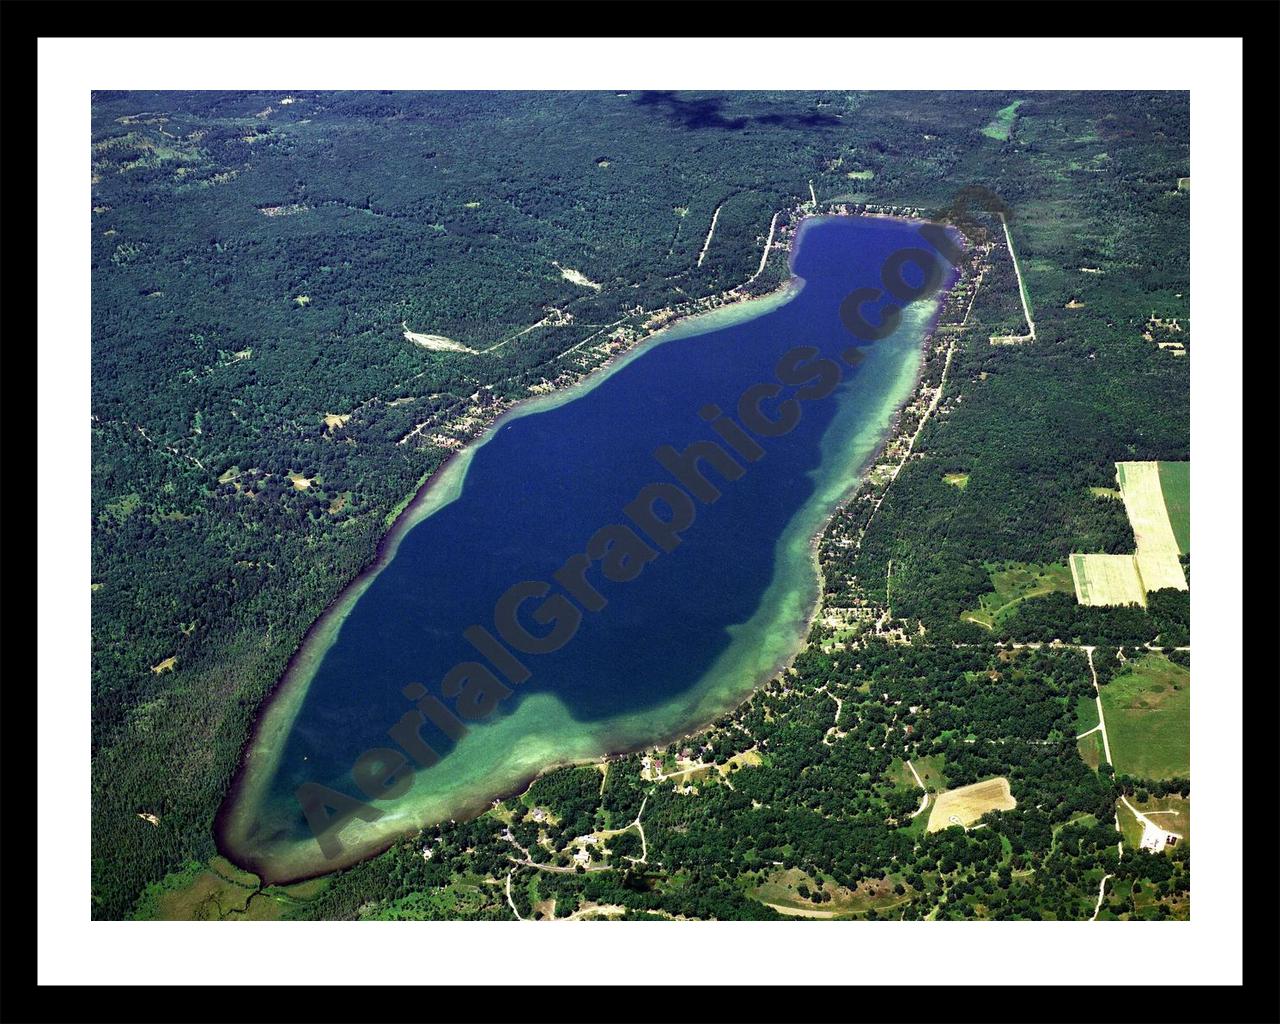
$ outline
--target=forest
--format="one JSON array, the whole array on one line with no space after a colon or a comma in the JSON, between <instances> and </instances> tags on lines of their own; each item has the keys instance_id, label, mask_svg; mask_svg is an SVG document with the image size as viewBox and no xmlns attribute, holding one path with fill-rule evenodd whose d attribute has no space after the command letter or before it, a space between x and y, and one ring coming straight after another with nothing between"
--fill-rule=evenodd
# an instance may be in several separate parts
<instances>
[{"instance_id":1,"label":"forest","mask_svg":"<svg viewBox=\"0 0 1280 1024\"><path fill-rule=\"evenodd\" d=\"M1148 610L1081 608L1065 593L1026 600L995 635L958 616L989 588L991 563L1053 563L1072 551L1132 551L1123 510L1088 490L1111 485L1115 460L1189 457L1188 364L1141 340L1148 318L1188 318L1188 195L1175 182L1189 173L1187 96L1174 93L95 93L92 106L93 916L128 917L145 887L214 852L211 826L261 706L311 622L368 561L398 508L493 414L545 382L588 371L602 358L579 346L644 329L652 314L741 285L756 272L773 213L834 204L944 211L964 186L983 186L1007 204L1039 336L1033 346L989 345L989 336L1019 329L1020 307L1008 252L997 246L955 353L944 397L855 554L829 542L861 514L857 500L832 522L822 548L827 604L880 603L892 568L891 615L927 638L874 657L941 659L911 679L886 665L877 669L920 698L912 749L945 760L950 782L1008 773L1020 804L1054 793L1049 825L1071 830L1044 855L1041 817L1018 810L978 833L905 838L896 816L910 802L883 781L900 743L856 754L822 744L832 701L812 692L830 678L812 646L801 656L767 764L734 769L734 786L705 791L692 815L669 790L653 793L643 815L660 823L652 856L672 871L537 873L546 893L690 916L772 915L751 892L766 860L811 870L846 888L889 862L950 858L968 866L944 884L980 887L992 835L1016 828L1021 846L1085 877L1106 854L1067 819L1096 817L1115 782L1093 775L1069 747L1002 743L1018 759L1004 762L953 737L1047 739L1063 732L1062 709L1041 699L1015 711L980 686L956 682L947 644L1009 640L1183 646L1190 640L1186 593L1154 594ZM334 879L310 913L349 916L368 900L388 906L439 877L446 861L393 850ZM632 820L645 785L593 794L547 780L565 811L559 849L575 828ZM847 703L840 728L881 731L896 713L872 699ZM1037 874L1017 913L1076 899ZM509 847L475 843L472 873L501 870ZM475 352L432 351L405 339L404 330L448 337ZM1006 140L981 131L1013 99L1022 99ZM785 260L772 258L752 290L768 290L786 277ZM458 844L495 827L489 817L460 825ZM827 682L856 693L861 674ZM1181 885L1185 867L1155 884ZM725 846L751 835L755 850Z\"/></svg>"}]
</instances>

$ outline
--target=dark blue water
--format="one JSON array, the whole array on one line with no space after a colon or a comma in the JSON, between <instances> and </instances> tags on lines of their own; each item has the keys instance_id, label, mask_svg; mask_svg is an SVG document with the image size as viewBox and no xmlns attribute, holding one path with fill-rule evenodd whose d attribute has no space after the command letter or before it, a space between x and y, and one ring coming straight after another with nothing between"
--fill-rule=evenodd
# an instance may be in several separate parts
<instances>
[{"instance_id":1,"label":"dark blue water","mask_svg":"<svg viewBox=\"0 0 1280 1024\"><path fill-rule=\"evenodd\" d=\"M884 260L898 248L924 245L912 224L881 219L841 218L807 222L794 258L793 271L806 282L797 296L762 315L652 346L592 389L558 407L508 419L474 455L458 497L407 532L394 558L353 607L311 681L268 791L279 815L289 811L298 839L310 834L291 794L301 782L319 782L359 797L349 775L352 762L368 748L388 745L387 732L413 704L400 690L415 681L440 697L442 676L459 661L480 660L462 631L477 622L494 631L494 601L521 580L553 581L553 573L607 523L630 523L621 510L648 483L674 480L652 455L664 443L681 450L697 439L719 440L697 413L710 402L731 413L747 386L775 380L775 366L783 353L798 346L814 346L839 365L844 381L830 396L804 402L801 422L786 437L757 439L767 453L733 482L706 471L723 495L715 504L696 503L696 517L676 551L659 553L632 582L608 582L594 566L587 577L609 603L600 613L585 612L574 638L556 653L519 655L533 675L497 706L494 718L510 714L533 693L552 693L578 723L664 707L697 684L730 642L729 627L750 620L774 576L779 537L814 492L825 437L855 379L872 361L853 369L840 355L856 341L837 315L842 301L853 288L879 285ZM421 735L448 761L455 746L430 724ZM528 603L524 620L532 633L548 629L529 620L537 600Z\"/></svg>"}]
</instances>

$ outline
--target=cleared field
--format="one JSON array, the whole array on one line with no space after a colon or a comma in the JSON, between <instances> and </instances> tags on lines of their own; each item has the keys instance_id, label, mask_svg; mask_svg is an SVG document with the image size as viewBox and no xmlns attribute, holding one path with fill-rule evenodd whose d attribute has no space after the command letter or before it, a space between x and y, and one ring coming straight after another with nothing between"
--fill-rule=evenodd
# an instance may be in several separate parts
<instances>
[{"instance_id":1,"label":"cleared field","mask_svg":"<svg viewBox=\"0 0 1280 1024\"><path fill-rule=\"evenodd\" d=\"M927 791L933 793L944 788L947 783L945 772L945 759L941 754L912 758L912 764L923 782ZM914 784L914 775L910 775L913 786Z\"/></svg>"},{"instance_id":2,"label":"cleared field","mask_svg":"<svg viewBox=\"0 0 1280 1024\"><path fill-rule=\"evenodd\" d=\"M1096 703L1092 695L1078 698L1076 709L1076 735L1086 732L1099 724Z\"/></svg>"},{"instance_id":3,"label":"cleared field","mask_svg":"<svg viewBox=\"0 0 1280 1024\"><path fill-rule=\"evenodd\" d=\"M1179 547L1166 509L1158 462L1119 462L1117 466L1117 476L1137 545L1137 567L1146 591L1169 588L1185 590L1188 586L1179 560Z\"/></svg>"},{"instance_id":4,"label":"cleared field","mask_svg":"<svg viewBox=\"0 0 1280 1024\"><path fill-rule=\"evenodd\" d=\"M1177 542L1180 554L1189 554L1190 547L1190 462L1159 462L1158 467L1159 480L1169 523Z\"/></svg>"},{"instance_id":5,"label":"cleared field","mask_svg":"<svg viewBox=\"0 0 1280 1024\"><path fill-rule=\"evenodd\" d=\"M998 111L992 121L982 129L982 134L990 138L1000 141L1008 141L1017 113L1017 109L1022 104L1022 100L1015 100L1014 102Z\"/></svg>"},{"instance_id":6,"label":"cleared field","mask_svg":"<svg viewBox=\"0 0 1280 1024\"><path fill-rule=\"evenodd\" d=\"M993 810L1010 810L1016 808L1016 800L1012 797L1007 779L1002 776L939 793L931 810L927 828L930 833L958 824L967 827L987 812Z\"/></svg>"},{"instance_id":7,"label":"cleared field","mask_svg":"<svg viewBox=\"0 0 1280 1024\"><path fill-rule=\"evenodd\" d=\"M1055 592L1071 593L1073 588L1073 575L1068 566L1061 563L1038 564L1026 563L1008 563L1002 568L989 568L993 592L979 597L979 609L962 613L961 618L990 628L1011 614L1021 601Z\"/></svg>"},{"instance_id":8,"label":"cleared field","mask_svg":"<svg viewBox=\"0 0 1280 1024\"><path fill-rule=\"evenodd\" d=\"M1070 565L1077 600L1081 605L1108 606L1131 604L1145 606L1145 592L1134 555L1086 554L1071 554Z\"/></svg>"},{"instance_id":9,"label":"cleared field","mask_svg":"<svg viewBox=\"0 0 1280 1024\"><path fill-rule=\"evenodd\" d=\"M1102 687L1101 695L1115 771L1146 779L1190 777L1190 674L1187 669L1170 661L1162 655L1152 653L1129 665L1125 671Z\"/></svg>"},{"instance_id":10,"label":"cleared field","mask_svg":"<svg viewBox=\"0 0 1280 1024\"><path fill-rule=\"evenodd\" d=\"M912 765L928 792L935 793L945 788L946 781L943 769L943 755L930 755L912 759ZM902 759L896 757L886 772L884 777L898 787L919 792L920 788L912 771Z\"/></svg>"},{"instance_id":11,"label":"cleared field","mask_svg":"<svg viewBox=\"0 0 1280 1024\"><path fill-rule=\"evenodd\" d=\"M1100 732L1092 732L1077 741L1077 749L1082 759L1092 770L1097 771L1104 758L1104 749Z\"/></svg>"},{"instance_id":12,"label":"cleared field","mask_svg":"<svg viewBox=\"0 0 1280 1024\"><path fill-rule=\"evenodd\" d=\"M475 350L461 343L443 336L410 331L406 323L403 323L403 338L423 348L434 351L461 352L475 354Z\"/></svg>"}]
</instances>

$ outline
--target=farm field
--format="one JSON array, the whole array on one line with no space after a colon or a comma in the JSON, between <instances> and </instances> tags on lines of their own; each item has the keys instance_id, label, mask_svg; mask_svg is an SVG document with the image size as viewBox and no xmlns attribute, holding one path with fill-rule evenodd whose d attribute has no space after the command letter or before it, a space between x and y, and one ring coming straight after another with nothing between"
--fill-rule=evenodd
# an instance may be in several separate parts
<instances>
[{"instance_id":1,"label":"farm field","mask_svg":"<svg viewBox=\"0 0 1280 1024\"><path fill-rule=\"evenodd\" d=\"M930 812L928 827L929 832L938 831L959 823L967 827L991 810L1013 810L1016 806L1016 800L1011 796L1008 780L1002 776L939 793Z\"/></svg>"},{"instance_id":2,"label":"farm field","mask_svg":"<svg viewBox=\"0 0 1280 1024\"><path fill-rule=\"evenodd\" d=\"M1190 553L1190 462L1159 462L1158 467L1159 481L1170 526L1177 542L1179 553L1184 555Z\"/></svg>"},{"instance_id":3,"label":"farm field","mask_svg":"<svg viewBox=\"0 0 1280 1024\"><path fill-rule=\"evenodd\" d=\"M1074 590L1071 568L1061 563L1040 564L1022 563L1008 563L1002 568L989 568L993 592L980 596L978 609L962 613L961 618L991 628L1012 613L1023 600L1057 592L1070 593Z\"/></svg>"},{"instance_id":4,"label":"farm field","mask_svg":"<svg viewBox=\"0 0 1280 1024\"><path fill-rule=\"evenodd\" d=\"M1089 554L1071 554L1070 565L1077 600L1080 604L1096 606L1137 605L1146 606L1146 593L1133 555Z\"/></svg>"},{"instance_id":5,"label":"farm field","mask_svg":"<svg viewBox=\"0 0 1280 1024\"><path fill-rule=\"evenodd\" d=\"M1158 462L1119 462L1117 466L1117 476L1137 545L1137 566L1143 585L1148 592L1166 588L1187 589L1185 576L1178 560L1179 547L1166 510Z\"/></svg>"},{"instance_id":6,"label":"farm field","mask_svg":"<svg viewBox=\"0 0 1280 1024\"><path fill-rule=\"evenodd\" d=\"M1134 533L1137 551L1132 555L1096 554L1071 554L1070 564L1077 600L1081 605L1104 606L1138 604L1145 607L1147 593L1163 589L1188 590L1185 573L1178 557L1189 549L1189 463L1116 462L1119 491ZM1110 495L1105 488L1089 488L1097 496Z\"/></svg>"},{"instance_id":7,"label":"farm field","mask_svg":"<svg viewBox=\"0 0 1280 1024\"><path fill-rule=\"evenodd\" d=\"M1147 654L1101 688L1101 695L1115 770L1119 773L1150 779L1190 777L1189 750L1190 674L1188 669L1172 662L1164 654Z\"/></svg>"}]
</instances>

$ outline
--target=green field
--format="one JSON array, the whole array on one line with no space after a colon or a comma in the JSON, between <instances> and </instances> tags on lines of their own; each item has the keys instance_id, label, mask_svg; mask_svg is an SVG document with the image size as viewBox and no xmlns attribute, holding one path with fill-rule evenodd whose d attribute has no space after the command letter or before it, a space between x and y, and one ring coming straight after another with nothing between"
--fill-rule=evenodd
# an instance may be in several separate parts
<instances>
[{"instance_id":1,"label":"green field","mask_svg":"<svg viewBox=\"0 0 1280 1024\"><path fill-rule=\"evenodd\" d=\"M1170 524L1173 530L1181 555L1189 554L1190 548L1190 462L1159 462L1158 467L1160 484Z\"/></svg>"},{"instance_id":2,"label":"green field","mask_svg":"<svg viewBox=\"0 0 1280 1024\"><path fill-rule=\"evenodd\" d=\"M963 612L960 618L991 628L1009 616L1023 600L1058 592L1072 594L1075 590L1071 570L1062 563L1039 564L1025 563L1006 563L1002 568L988 567L994 591L979 597L979 609Z\"/></svg>"},{"instance_id":3,"label":"green field","mask_svg":"<svg viewBox=\"0 0 1280 1024\"><path fill-rule=\"evenodd\" d=\"M1013 124L1016 118L1018 108L1021 104L1022 100L1015 100L1014 102L998 111L992 121L982 129L982 134L990 138L1000 141L1007 141L1010 136Z\"/></svg>"},{"instance_id":4,"label":"green field","mask_svg":"<svg viewBox=\"0 0 1280 1024\"><path fill-rule=\"evenodd\" d=\"M1096 727L1098 723L1097 704L1092 696L1078 698L1076 712L1076 736Z\"/></svg>"},{"instance_id":5,"label":"green field","mask_svg":"<svg viewBox=\"0 0 1280 1024\"><path fill-rule=\"evenodd\" d=\"M941 755L931 755L912 758L912 764L928 792L936 792L946 789L948 785L944 769L945 758ZM884 776L898 787L920 791L914 775L903 760L895 759Z\"/></svg>"},{"instance_id":6,"label":"green field","mask_svg":"<svg viewBox=\"0 0 1280 1024\"><path fill-rule=\"evenodd\" d=\"M1189 740L1190 684L1189 671L1159 654L1149 654L1130 664L1124 672L1102 687L1101 694L1114 765L1117 772L1148 779L1190 777Z\"/></svg>"},{"instance_id":7,"label":"green field","mask_svg":"<svg viewBox=\"0 0 1280 1024\"><path fill-rule=\"evenodd\" d=\"M1077 748L1081 757L1090 768L1097 771L1104 758L1104 751L1100 732L1093 732L1077 741Z\"/></svg>"}]
</instances>

